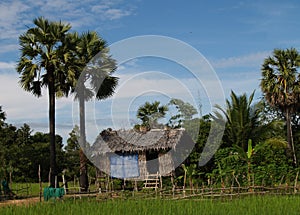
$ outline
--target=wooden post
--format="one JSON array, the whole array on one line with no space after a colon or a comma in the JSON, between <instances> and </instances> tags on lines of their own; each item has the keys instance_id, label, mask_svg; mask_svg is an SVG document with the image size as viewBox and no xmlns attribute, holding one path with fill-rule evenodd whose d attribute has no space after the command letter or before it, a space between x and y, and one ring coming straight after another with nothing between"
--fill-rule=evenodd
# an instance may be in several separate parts
<instances>
[{"instance_id":1,"label":"wooden post","mask_svg":"<svg viewBox=\"0 0 300 215\"><path fill-rule=\"evenodd\" d=\"M160 186L161 191L163 187L162 177L159 173Z\"/></svg>"},{"instance_id":2,"label":"wooden post","mask_svg":"<svg viewBox=\"0 0 300 215\"><path fill-rule=\"evenodd\" d=\"M48 179L49 181L49 188L51 185L51 171L52 173L51 167L50 167Z\"/></svg>"},{"instance_id":3,"label":"wooden post","mask_svg":"<svg viewBox=\"0 0 300 215\"><path fill-rule=\"evenodd\" d=\"M137 180L134 180L134 191L138 191L138 187Z\"/></svg>"},{"instance_id":4,"label":"wooden post","mask_svg":"<svg viewBox=\"0 0 300 215\"><path fill-rule=\"evenodd\" d=\"M38 171L39 185L39 200L41 203L42 199L42 189L41 174L41 166L39 165Z\"/></svg>"},{"instance_id":5,"label":"wooden post","mask_svg":"<svg viewBox=\"0 0 300 215\"><path fill-rule=\"evenodd\" d=\"M65 178L65 174L64 176L65 171L64 170L62 176L64 191L66 195L67 193L67 188Z\"/></svg>"},{"instance_id":6,"label":"wooden post","mask_svg":"<svg viewBox=\"0 0 300 215\"><path fill-rule=\"evenodd\" d=\"M100 175L99 177L99 172L97 167L95 167L95 172L96 176L95 183L96 189L100 194L100 188L99 179Z\"/></svg>"},{"instance_id":7,"label":"wooden post","mask_svg":"<svg viewBox=\"0 0 300 215\"><path fill-rule=\"evenodd\" d=\"M171 177L172 191L172 195L174 199L175 196L175 186L174 179L173 170L171 173Z\"/></svg>"},{"instance_id":8,"label":"wooden post","mask_svg":"<svg viewBox=\"0 0 300 215\"><path fill-rule=\"evenodd\" d=\"M297 184L299 173L299 171L297 171L297 172L294 184L294 193L297 193Z\"/></svg>"},{"instance_id":9,"label":"wooden post","mask_svg":"<svg viewBox=\"0 0 300 215\"><path fill-rule=\"evenodd\" d=\"M185 190L186 180L187 172L188 171L184 170L184 177L183 190L183 195L185 198Z\"/></svg>"},{"instance_id":10,"label":"wooden post","mask_svg":"<svg viewBox=\"0 0 300 215\"><path fill-rule=\"evenodd\" d=\"M55 176L55 188L57 188L57 176Z\"/></svg>"},{"instance_id":11,"label":"wooden post","mask_svg":"<svg viewBox=\"0 0 300 215\"><path fill-rule=\"evenodd\" d=\"M12 185L12 170L13 172L12 167L10 164L9 173L9 183L11 187Z\"/></svg>"}]
</instances>

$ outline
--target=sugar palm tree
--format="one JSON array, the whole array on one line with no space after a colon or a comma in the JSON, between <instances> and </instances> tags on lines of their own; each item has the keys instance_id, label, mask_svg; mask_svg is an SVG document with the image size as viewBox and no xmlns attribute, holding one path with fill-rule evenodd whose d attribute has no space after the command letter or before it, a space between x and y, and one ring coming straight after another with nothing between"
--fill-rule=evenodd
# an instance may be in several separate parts
<instances>
[{"instance_id":1,"label":"sugar palm tree","mask_svg":"<svg viewBox=\"0 0 300 215\"><path fill-rule=\"evenodd\" d=\"M292 131L291 114L295 113L299 107L300 97L300 75L297 70L300 65L300 56L297 50L293 48L284 50L278 49L273 50L273 55L265 59L262 68L262 77L260 85L263 93L264 97L269 104L277 108L284 114L286 122L287 135L288 149L289 153L293 159L294 165L297 165L297 161L294 147Z\"/></svg>"},{"instance_id":2,"label":"sugar palm tree","mask_svg":"<svg viewBox=\"0 0 300 215\"><path fill-rule=\"evenodd\" d=\"M22 88L27 91L38 97L42 96L42 88L44 87L48 88L49 102L49 123L50 145L50 163L51 173L50 182L51 186L55 187L55 177L57 173L55 139L55 97L60 97L64 95L68 95L70 84L75 82L75 73L71 70L67 70L66 63L68 60L68 53L64 51L63 47L65 42L65 38L71 27L69 24L65 24L61 22L53 22L43 18L42 16L33 20L35 27L29 29L19 37L19 41L21 48L21 56L18 62L17 71L20 75L20 83Z\"/></svg>"},{"instance_id":3,"label":"sugar palm tree","mask_svg":"<svg viewBox=\"0 0 300 215\"><path fill-rule=\"evenodd\" d=\"M138 108L137 114L137 118L141 120L142 121L142 125L147 127L150 128L156 128L159 126L158 123L158 119L163 118L168 110L168 107L165 105L160 105L160 102L158 101L154 101L153 103L147 102L143 105Z\"/></svg>"},{"instance_id":4,"label":"sugar palm tree","mask_svg":"<svg viewBox=\"0 0 300 215\"><path fill-rule=\"evenodd\" d=\"M73 54L73 64L77 69L76 77L78 79L75 91L75 97L79 102L80 126L80 136L79 141L81 147L80 152L80 186L82 191L87 191L88 189L87 159L84 151L87 147L86 143L85 120L85 102L91 100L94 96L100 100L112 96L117 85L118 81L117 77L112 76L112 74L116 69L116 61L110 57L107 43L94 31L84 33L81 35L74 33L70 39L70 43L74 43L75 47Z\"/></svg>"}]
</instances>

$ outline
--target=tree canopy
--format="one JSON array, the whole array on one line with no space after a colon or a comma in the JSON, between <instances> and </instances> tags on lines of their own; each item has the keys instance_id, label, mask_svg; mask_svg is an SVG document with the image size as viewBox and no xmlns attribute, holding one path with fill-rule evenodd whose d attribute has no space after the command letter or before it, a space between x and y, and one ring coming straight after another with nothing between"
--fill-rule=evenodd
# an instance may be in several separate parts
<instances>
[{"instance_id":1,"label":"tree canopy","mask_svg":"<svg viewBox=\"0 0 300 215\"><path fill-rule=\"evenodd\" d=\"M262 77L260 85L263 92L263 96L270 105L277 108L284 114L286 122L287 132L287 137L289 152L290 155L293 159L295 165L297 165L297 161L294 144L292 130L291 119L291 115L299 109L300 105L300 75L298 70L300 66L300 55L296 49L293 48L284 50L280 49L274 49L273 55L265 59L262 68Z\"/></svg>"}]
</instances>

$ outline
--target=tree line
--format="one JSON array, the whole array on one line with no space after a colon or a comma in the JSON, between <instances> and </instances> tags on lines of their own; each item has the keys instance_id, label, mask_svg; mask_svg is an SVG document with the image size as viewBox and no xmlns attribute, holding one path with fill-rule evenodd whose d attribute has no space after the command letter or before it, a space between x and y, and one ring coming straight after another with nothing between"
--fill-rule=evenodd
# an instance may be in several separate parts
<instances>
[{"instance_id":1,"label":"tree line","mask_svg":"<svg viewBox=\"0 0 300 215\"><path fill-rule=\"evenodd\" d=\"M113 76L116 69L116 62L110 55L106 42L96 32L90 31L80 34L71 31L71 25L60 22L55 22L39 17L33 21L34 27L30 28L19 37L21 55L18 60L17 71L20 75L20 84L22 88L36 96L42 96L42 88L47 88L49 97L49 133L37 132L33 134L29 126L25 124L20 128L7 124L5 112L0 108L0 139L1 175L8 177L9 173L14 173L15 180L36 180L37 165L41 164L43 168L43 178L50 178L50 185L55 187L55 179L64 169L73 177L78 174L80 178L80 186L85 192L88 188L87 177L88 161L83 152L86 145L85 128L85 102L94 97L98 99L104 99L112 95L118 83L118 78ZM298 70L300 65L300 56L296 49L292 48L287 50L275 49L272 55L264 60L261 68L262 74L260 85L264 96L260 102L253 104L254 92L250 95L231 93L230 97L226 102L226 107L216 106L217 111L199 118L193 117L196 113L196 109L189 104L177 99L172 99L169 104L174 106L178 112L170 118L166 125L173 128L183 127L187 130L201 127L193 138L196 143L193 151L187 159L182 167L177 169L178 176L187 171L191 187L194 180L210 183L214 181L221 184L232 183L274 184L292 180L298 170L298 160L300 153L299 133L300 91L300 75ZM66 146L63 146L61 137L55 134L55 99L64 96L68 96L72 94L79 102L80 125L72 130ZM212 122L225 123L225 131L220 147L212 159L204 166L198 166L199 158L207 139ZM134 126L158 127L162 125L157 121L166 114L168 108L156 101L152 104L148 102L137 110L137 118L141 120L141 124Z\"/></svg>"},{"instance_id":2,"label":"tree line","mask_svg":"<svg viewBox=\"0 0 300 215\"><path fill-rule=\"evenodd\" d=\"M25 123L19 128L6 122L6 114L0 105L0 179L5 179L9 182L19 182L23 183L38 182L39 178L38 173L40 166L40 174L42 182L49 182L50 164L50 155L49 151L50 143L50 134L32 130L29 125ZM56 149L57 169L59 173L57 180L62 182L62 175L64 174L66 181L76 181L80 182L80 178L81 174L80 169L81 166L80 161L81 147L79 141L80 131L78 126L75 126L69 134L66 145L63 143L63 139L60 135L56 135L55 140ZM88 175L95 178L96 171L94 165L87 160L86 164L90 169Z\"/></svg>"}]
</instances>

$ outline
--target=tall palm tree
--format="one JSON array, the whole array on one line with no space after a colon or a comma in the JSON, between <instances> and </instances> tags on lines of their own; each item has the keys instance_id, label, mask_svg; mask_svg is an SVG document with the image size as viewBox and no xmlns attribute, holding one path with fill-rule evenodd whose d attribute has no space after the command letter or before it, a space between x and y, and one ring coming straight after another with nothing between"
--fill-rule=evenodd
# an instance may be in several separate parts
<instances>
[{"instance_id":1,"label":"tall palm tree","mask_svg":"<svg viewBox=\"0 0 300 215\"><path fill-rule=\"evenodd\" d=\"M35 27L29 29L19 37L19 41L21 48L21 56L18 62L17 71L20 75L20 83L22 88L26 91L28 91L39 98L42 94L42 88L44 87L48 88L49 102L49 123L50 145L50 166L51 170L50 185L54 187L55 185L55 176L57 176L56 154L55 141L55 97L59 97L64 95L68 95L70 85L69 83L75 82L75 74L72 70L67 70L65 65L68 58L68 53L64 52L63 46L64 46L66 36L71 27L69 24L65 24L61 22L53 22L43 18L42 16L33 20Z\"/></svg>"},{"instance_id":2,"label":"tall palm tree","mask_svg":"<svg viewBox=\"0 0 300 215\"><path fill-rule=\"evenodd\" d=\"M254 95L254 91L249 97L245 94L238 96L232 91L230 96L231 100L226 99L226 107L225 111L221 106L215 105L219 112L214 112L215 116L211 116L216 120L221 120L226 121L222 118L225 116L227 121L224 136L224 142L230 146L236 145L244 149L244 151L247 151L247 144L249 139L255 139L258 135L258 119L259 113L252 104L253 99Z\"/></svg>"},{"instance_id":3,"label":"tall palm tree","mask_svg":"<svg viewBox=\"0 0 300 215\"><path fill-rule=\"evenodd\" d=\"M287 134L288 150L293 159L294 165L297 165L297 161L294 147L292 131L291 114L295 113L299 107L300 97L300 75L297 70L300 65L300 56L297 50L293 48L284 50L278 49L273 50L273 55L265 59L262 68L262 77L260 85L265 98L271 106L277 107L280 111L284 114L286 122Z\"/></svg>"},{"instance_id":4,"label":"tall palm tree","mask_svg":"<svg viewBox=\"0 0 300 215\"><path fill-rule=\"evenodd\" d=\"M117 77L112 76L112 74L116 69L116 64L115 60L111 58L107 44L97 33L92 31L84 33L80 36L75 32L70 39L71 43L75 44L74 55L73 59L77 69L76 77L78 79L75 91L75 97L79 102L80 126L80 137L79 139L81 148L80 151L80 186L82 191L87 191L88 189L87 159L84 152L87 146L86 144L85 119L85 102L91 100L94 96L100 100L112 96L117 85L118 81Z\"/></svg>"}]
</instances>

